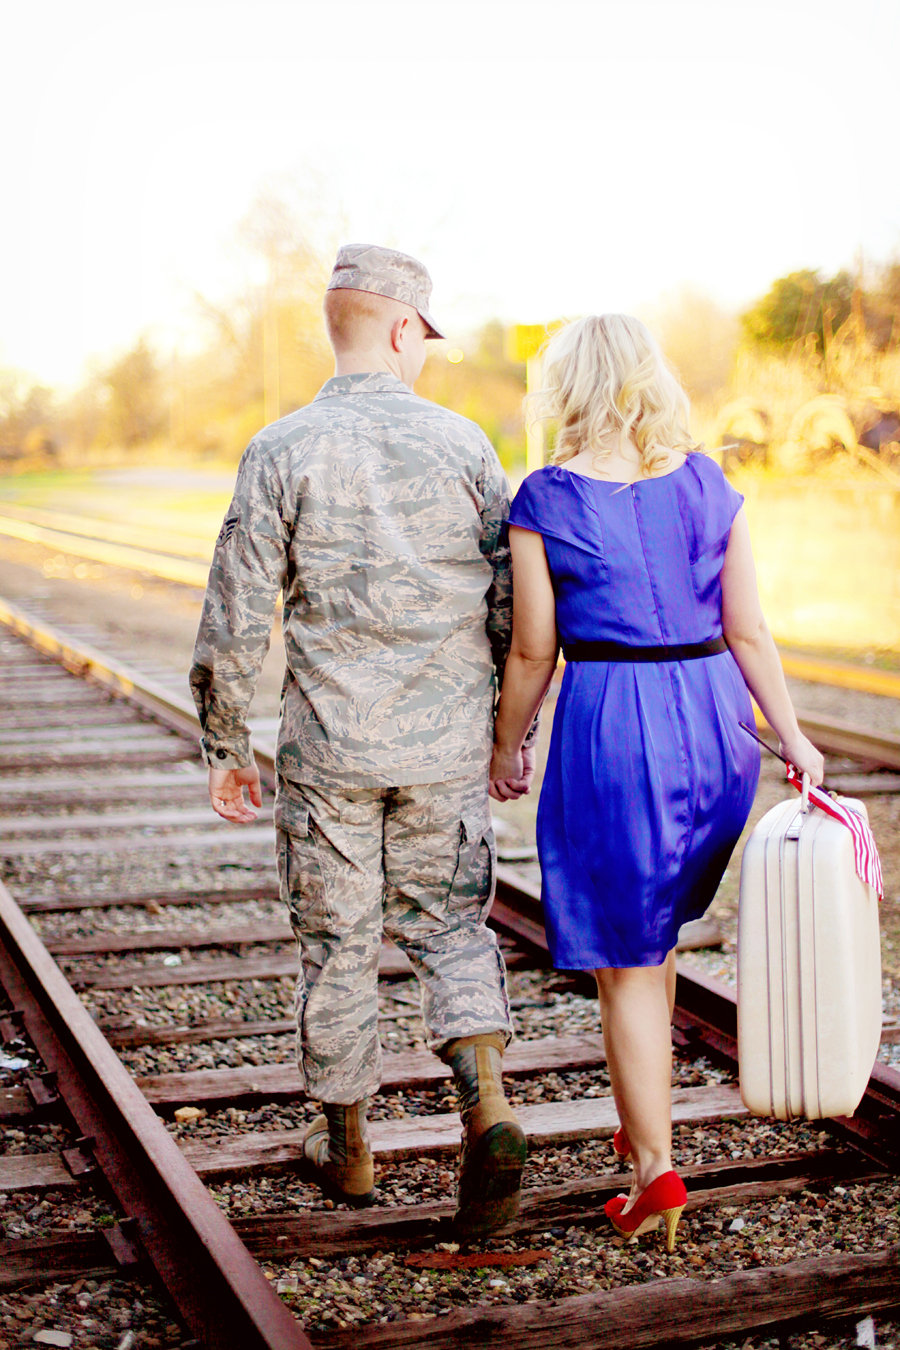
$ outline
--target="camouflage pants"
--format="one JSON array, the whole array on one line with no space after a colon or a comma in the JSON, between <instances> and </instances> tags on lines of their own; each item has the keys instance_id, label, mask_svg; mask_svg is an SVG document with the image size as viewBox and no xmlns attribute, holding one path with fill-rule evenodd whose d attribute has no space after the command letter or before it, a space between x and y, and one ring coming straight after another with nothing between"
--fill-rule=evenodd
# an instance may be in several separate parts
<instances>
[{"instance_id":1,"label":"camouflage pants","mask_svg":"<svg viewBox=\"0 0 900 1350\"><path fill-rule=\"evenodd\" d=\"M494 842L485 782L466 779L447 783L334 791L281 781L275 811L280 886L301 955L296 998L298 1056L302 1083L310 1096L329 1103L353 1103L376 1091L382 1078L377 995L378 965L383 933L405 951L420 981L423 1016L432 1050L457 1037L491 1031L511 1032L505 966L494 935L485 924L494 889Z\"/></svg>"}]
</instances>

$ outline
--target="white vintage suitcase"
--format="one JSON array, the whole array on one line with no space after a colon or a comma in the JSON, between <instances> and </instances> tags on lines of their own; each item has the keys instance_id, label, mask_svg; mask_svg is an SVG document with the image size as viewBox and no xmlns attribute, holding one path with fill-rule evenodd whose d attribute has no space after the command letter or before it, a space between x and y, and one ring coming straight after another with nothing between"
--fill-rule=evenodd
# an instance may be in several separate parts
<instances>
[{"instance_id":1,"label":"white vintage suitcase","mask_svg":"<svg viewBox=\"0 0 900 1350\"><path fill-rule=\"evenodd\" d=\"M742 859L738 929L738 1041L740 1088L743 1102L752 1113L787 1120L799 1117L813 1119L853 1114L864 1093L880 1043L882 1006L878 901L875 891L858 877L854 865L853 836L845 825L815 807L804 811L799 796L770 809L750 834ZM837 800L868 818L862 803L846 798Z\"/></svg>"}]
</instances>

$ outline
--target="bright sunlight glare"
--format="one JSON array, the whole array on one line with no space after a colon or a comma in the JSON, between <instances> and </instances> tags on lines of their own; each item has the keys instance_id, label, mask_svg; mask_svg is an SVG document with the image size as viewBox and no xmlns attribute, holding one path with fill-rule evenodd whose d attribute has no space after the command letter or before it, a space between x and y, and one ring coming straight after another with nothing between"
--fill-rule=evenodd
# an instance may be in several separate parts
<instances>
[{"instance_id":1,"label":"bright sunlight glare","mask_svg":"<svg viewBox=\"0 0 900 1350\"><path fill-rule=\"evenodd\" d=\"M5 15L7 64L0 100L8 196L0 221L0 366L20 368L50 383L77 382L88 367L148 333L162 350L189 349L198 328L197 296L222 301L239 289L247 265L236 243L238 226L262 191L287 192L301 202L310 241L328 257L341 240L380 242L415 253L433 272L435 310L456 342L491 317L527 324L594 310L645 308L681 286L693 286L729 308L748 304L779 275L800 268L836 269L886 260L900 248L900 186L894 171L894 55L900 47L900 7L892 0L688 0L509 2L386 0L376 9L360 0L298 5L274 0L48 4L16 7Z\"/></svg>"}]
</instances>

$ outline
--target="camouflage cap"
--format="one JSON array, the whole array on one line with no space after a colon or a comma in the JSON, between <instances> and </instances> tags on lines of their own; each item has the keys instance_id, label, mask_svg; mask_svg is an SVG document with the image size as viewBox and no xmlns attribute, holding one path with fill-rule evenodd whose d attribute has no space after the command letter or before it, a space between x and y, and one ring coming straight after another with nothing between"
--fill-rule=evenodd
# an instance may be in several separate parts
<instances>
[{"instance_id":1,"label":"camouflage cap","mask_svg":"<svg viewBox=\"0 0 900 1350\"><path fill-rule=\"evenodd\" d=\"M415 308L429 329L427 338L444 338L428 309L432 286L431 278L425 266L409 255L382 246L350 244L340 247L327 289L354 289L382 295L398 300Z\"/></svg>"}]
</instances>

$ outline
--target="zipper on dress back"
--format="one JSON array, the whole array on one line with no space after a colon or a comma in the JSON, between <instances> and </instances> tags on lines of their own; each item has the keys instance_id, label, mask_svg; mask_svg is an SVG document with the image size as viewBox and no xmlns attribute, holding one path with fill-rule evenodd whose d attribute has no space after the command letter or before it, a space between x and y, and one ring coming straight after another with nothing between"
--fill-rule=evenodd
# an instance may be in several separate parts
<instances>
[{"instance_id":1,"label":"zipper on dress back","mask_svg":"<svg viewBox=\"0 0 900 1350\"><path fill-rule=\"evenodd\" d=\"M636 508L636 497L634 483L628 485L630 492L633 513L647 576L647 584L653 607L660 642L665 642L665 640L652 572L647 557L640 516Z\"/></svg>"}]
</instances>

